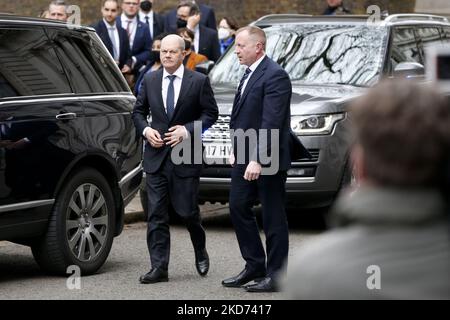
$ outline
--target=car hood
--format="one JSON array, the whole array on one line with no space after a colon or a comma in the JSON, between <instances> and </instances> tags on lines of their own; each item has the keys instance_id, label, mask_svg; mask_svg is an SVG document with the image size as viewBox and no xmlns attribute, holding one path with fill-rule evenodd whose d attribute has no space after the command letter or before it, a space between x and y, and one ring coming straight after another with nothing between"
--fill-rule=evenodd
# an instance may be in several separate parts
<instances>
[{"instance_id":1,"label":"car hood","mask_svg":"<svg viewBox=\"0 0 450 320\"><path fill-rule=\"evenodd\" d=\"M291 102L291 115L304 115L345 112L348 102L363 94L366 88L356 87L348 85L313 85L297 84L293 82L293 92ZM220 115L231 115L232 107L236 91L235 86L226 85L214 86L215 97L219 108Z\"/></svg>"}]
</instances>

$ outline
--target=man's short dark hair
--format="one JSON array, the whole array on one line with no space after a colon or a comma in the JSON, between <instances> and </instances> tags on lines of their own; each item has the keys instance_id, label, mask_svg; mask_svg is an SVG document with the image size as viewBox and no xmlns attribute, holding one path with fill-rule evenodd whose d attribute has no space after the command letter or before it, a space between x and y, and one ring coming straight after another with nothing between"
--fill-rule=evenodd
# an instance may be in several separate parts
<instances>
[{"instance_id":1,"label":"man's short dark hair","mask_svg":"<svg viewBox=\"0 0 450 320\"><path fill-rule=\"evenodd\" d=\"M408 81L395 80L383 82L371 90L364 96L356 100L351 107L351 117L354 126L357 142L362 147L365 172L368 179L384 186L401 187L436 187L442 184L443 175L449 159L450 147L450 107L447 99L429 86Z\"/></svg>"},{"instance_id":2,"label":"man's short dark hair","mask_svg":"<svg viewBox=\"0 0 450 320\"><path fill-rule=\"evenodd\" d=\"M180 1L179 5L177 7L178 10L181 7L189 7L190 9L190 11L189 16L193 16L197 14L200 14L200 10L199 6L195 3L191 1Z\"/></svg>"}]
</instances>

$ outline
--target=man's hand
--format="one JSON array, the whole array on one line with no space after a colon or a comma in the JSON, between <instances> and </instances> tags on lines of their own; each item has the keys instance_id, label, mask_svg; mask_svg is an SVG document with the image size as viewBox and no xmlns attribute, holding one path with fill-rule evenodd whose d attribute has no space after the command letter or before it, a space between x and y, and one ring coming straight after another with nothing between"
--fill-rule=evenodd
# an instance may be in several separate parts
<instances>
[{"instance_id":1,"label":"man's hand","mask_svg":"<svg viewBox=\"0 0 450 320\"><path fill-rule=\"evenodd\" d=\"M248 181L253 181L258 179L261 173L261 171L262 169L260 164L254 161L251 161L248 165L247 167L244 175L244 179Z\"/></svg>"},{"instance_id":2,"label":"man's hand","mask_svg":"<svg viewBox=\"0 0 450 320\"><path fill-rule=\"evenodd\" d=\"M27 147L27 146L31 143L24 138L14 142L12 142L5 148L10 149L14 149L18 150L19 149L23 149Z\"/></svg>"},{"instance_id":3,"label":"man's hand","mask_svg":"<svg viewBox=\"0 0 450 320\"><path fill-rule=\"evenodd\" d=\"M190 16L187 21L187 27L193 31L199 23L200 21L200 14L195 14L197 15Z\"/></svg>"},{"instance_id":4,"label":"man's hand","mask_svg":"<svg viewBox=\"0 0 450 320\"><path fill-rule=\"evenodd\" d=\"M152 128L148 128L145 133L145 137L152 147L156 148L160 148L164 146L164 141L162 140L160 135L158 131Z\"/></svg>"},{"instance_id":5,"label":"man's hand","mask_svg":"<svg viewBox=\"0 0 450 320\"><path fill-rule=\"evenodd\" d=\"M126 65L124 65L121 71L123 74L130 73L131 71L131 70L130 66Z\"/></svg>"},{"instance_id":6,"label":"man's hand","mask_svg":"<svg viewBox=\"0 0 450 320\"><path fill-rule=\"evenodd\" d=\"M169 133L165 134L164 142L168 145L172 147L176 146L178 144L184 140L186 134L186 130L184 126L178 125L175 126L170 128L169 129Z\"/></svg>"}]
</instances>

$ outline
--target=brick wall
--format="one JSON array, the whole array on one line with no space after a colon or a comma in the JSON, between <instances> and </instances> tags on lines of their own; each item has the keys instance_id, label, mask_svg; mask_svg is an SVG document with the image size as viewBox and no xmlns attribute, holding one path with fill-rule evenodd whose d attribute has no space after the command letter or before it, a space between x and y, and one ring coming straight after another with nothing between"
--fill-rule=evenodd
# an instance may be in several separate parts
<instances>
[{"instance_id":1,"label":"brick wall","mask_svg":"<svg viewBox=\"0 0 450 320\"><path fill-rule=\"evenodd\" d=\"M247 24L261 16L272 13L301 13L320 14L326 7L326 0L210 0L198 1L202 2L215 8L217 20L226 15L235 17L241 25ZM365 13L366 8L370 5L375 4L380 6L383 10L387 10L391 13L406 12L413 12L415 4L415 0L346 0L346 6L354 12L360 14ZM49 0L0 0L0 12L8 12L30 16L36 16L48 6ZM68 0L72 4L80 5L81 11L82 24L90 24L100 18L100 9L102 0ZM176 6L179 0L154 0L154 6L156 11L163 12L167 11Z\"/></svg>"}]
</instances>

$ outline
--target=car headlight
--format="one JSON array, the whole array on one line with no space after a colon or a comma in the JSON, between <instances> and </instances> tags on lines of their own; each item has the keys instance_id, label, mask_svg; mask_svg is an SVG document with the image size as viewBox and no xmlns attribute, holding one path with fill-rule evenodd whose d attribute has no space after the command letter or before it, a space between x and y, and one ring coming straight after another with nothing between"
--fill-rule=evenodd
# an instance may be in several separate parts
<instances>
[{"instance_id":1,"label":"car headlight","mask_svg":"<svg viewBox=\"0 0 450 320\"><path fill-rule=\"evenodd\" d=\"M303 116L293 116L291 119L291 127L294 132L298 135L326 135L331 133L336 123L341 120L345 118L345 113L338 114L313 115Z\"/></svg>"}]
</instances>

